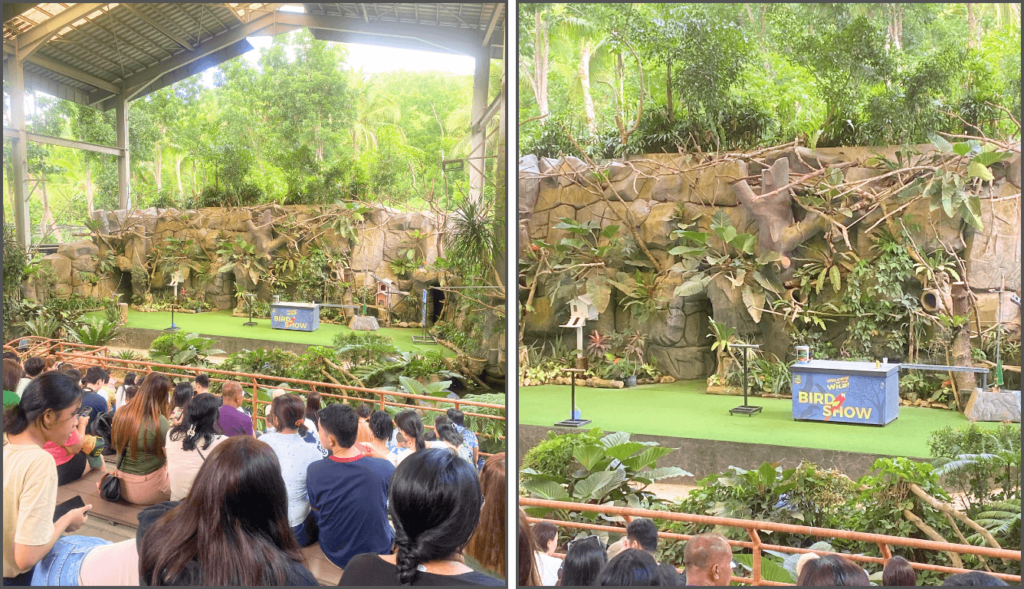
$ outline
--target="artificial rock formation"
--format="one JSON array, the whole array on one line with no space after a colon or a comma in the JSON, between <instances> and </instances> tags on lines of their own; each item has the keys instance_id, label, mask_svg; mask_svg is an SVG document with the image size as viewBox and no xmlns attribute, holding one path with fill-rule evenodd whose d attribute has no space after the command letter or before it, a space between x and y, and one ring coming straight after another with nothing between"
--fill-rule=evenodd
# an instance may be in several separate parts
<instances>
[{"instance_id":1,"label":"artificial rock formation","mask_svg":"<svg viewBox=\"0 0 1024 589\"><path fill-rule=\"evenodd\" d=\"M806 245L820 239L830 222L795 205L788 184L829 164L841 170L846 182L871 179L883 173L863 164L878 153L894 160L897 146L829 148L812 151L798 146L764 156L767 166L751 161L726 161L708 165L695 154L645 154L595 165L601 173L573 157L554 159L526 155L519 160L519 257L532 238L554 245L569 233L556 227L562 218L620 226L620 237L637 236L662 271L676 262L668 252L677 244L670 235L678 226L678 208L702 215L697 224L701 231L710 232L709 221L718 210L726 212L737 232L754 234L758 239L758 252L775 251L785 258L773 269L782 281L792 276ZM926 253L942 248L955 249L967 264L967 278L983 328L998 320L1019 334L1020 310L1004 292L1001 308L993 289L1020 290L1020 154L1009 161L991 166L997 180L980 195L984 231L976 232L958 218L948 219L942 210L932 210L927 199L916 200L900 213L902 218L912 216L917 226L912 239ZM673 298L674 275L669 273L661 285L669 304L641 326L620 304L623 294L614 288L609 306L597 321L588 322L586 331L641 330L648 335L648 355L657 359L659 369L678 379L704 378L714 373L715 361L710 349L708 318L738 329L737 334L782 358L791 350L785 322L766 313L754 322L738 289L721 277L711 282L701 294ZM559 327L568 317L567 300L551 300L541 288L525 321L525 341L529 343L569 337L568 330ZM882 210L855 210L853 218L842 222L849 227L850 248L862 258L872 258L873 233L886 228L884 221L871 233L864 231L884 218ZM622 260L607 260L609 277L619 270L633 272ZM746 181L761 174L759 195ZM841 326L825 334L833 339L843 336ZM923 153L935 148L923 144L916 148Z\"/></svg>"}]
</instances>

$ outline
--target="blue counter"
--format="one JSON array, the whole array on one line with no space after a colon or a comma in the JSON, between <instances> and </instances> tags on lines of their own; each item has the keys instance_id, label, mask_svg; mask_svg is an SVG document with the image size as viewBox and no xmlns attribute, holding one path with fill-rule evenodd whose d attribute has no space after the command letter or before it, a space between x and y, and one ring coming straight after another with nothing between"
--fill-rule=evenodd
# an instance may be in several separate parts
<instances>
[{"instance_id":1,"label":"blue counter","mask_svg":"<svg viewBox=\"0 0 1024 589\"><path fill-rule=\"evenodd\" d=\"M796 420L834 422L884 426L897 418L899 413L898 364L883 364L876 368L875 362L855 362L820 360L812 360L805 363L794 364L790 368L792 376L792 416Z\"/></svg>"},{"instance_id":2,"label":"blue counter","mask_svg":"<svg viewBox=\"0 0 1024 589\"><path fill-rule=\"evenodd\" d=\"M272 328L277 329L312 332L319 328L319 304L280 302L271 304L271 312Z\"/></svg>"}]
</instances>

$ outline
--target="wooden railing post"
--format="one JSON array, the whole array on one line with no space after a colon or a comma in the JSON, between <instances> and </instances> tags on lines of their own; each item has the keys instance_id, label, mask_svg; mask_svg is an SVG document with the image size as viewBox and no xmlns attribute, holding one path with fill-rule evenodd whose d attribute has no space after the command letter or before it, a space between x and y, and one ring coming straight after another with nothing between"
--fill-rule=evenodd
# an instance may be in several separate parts
<instances>
[{"instance_id":1,"label":"wooden railing post","mask_svg":"<svg viewBox=\"0 0 1024 589\"><path fill-rule=\"evenodd\" d=\"M761 585L762 578L761 563L761 542L757 530L749 527L747 530L753 544L752 555L752 584L756 586Z\"/></svg>"}]
</instances>

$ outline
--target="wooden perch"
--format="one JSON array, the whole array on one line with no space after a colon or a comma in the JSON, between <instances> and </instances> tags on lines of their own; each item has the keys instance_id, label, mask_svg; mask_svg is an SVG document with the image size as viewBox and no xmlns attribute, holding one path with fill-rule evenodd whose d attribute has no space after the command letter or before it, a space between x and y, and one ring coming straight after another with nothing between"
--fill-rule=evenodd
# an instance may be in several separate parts
<instances>
[{"instance_id":1,"label":"wooden perch","mask_svg":"<svg viewBox=\"0 0 1024 589\"><path fill-rule=\"evenodd\" d=\"M347 370L339 366L328 359L324 358L324 362L330 366L335 369L352 379L358 386L362 388L366 388L362 381Z\"/></svg>"},{"instance_id":2,"label":"wooden perch","mask_svg":"<svg viewBox=\"0 0 1024 589\"><path fill-rule=\"evenodd\" d=\"M909 510L905 509L903 512L904 517L913 524L928 537L933 540L938 542L949 543L945 538L935 530L929 526L919 517ZM947 552L955 568L963 568L963 563L959 555L954 552Z\"/></svg>"},{"instance_id":3,"label":"wooden perch","mask_svg":"<svg viewBox=\"0 0 1024 589\"><path fill-rule=\"evenodd\" d=\"M931 496L916 484L910 483L910 490L923 501L938 511L944 513L961 521L981 535L992 548L1001 549L1000 545L987 529L975 522L963 513L956 509L952 506L938 500Z\"/></svg>"},{"instance_id":4,"label":"wooden perch","mask_svg":"<svg viewBox=\"0 0 1024 589\"><path fill-rule=\"evenodd\" d=\"M283 235L275 238L273 236L271 209L267 209L260 216L260 225L256 226L250 219L246 221L247 230L254 235L257 247L257 252L261 258L269 261L274 253L289 241L288 237Z\"/></svg>"}]
</instances>

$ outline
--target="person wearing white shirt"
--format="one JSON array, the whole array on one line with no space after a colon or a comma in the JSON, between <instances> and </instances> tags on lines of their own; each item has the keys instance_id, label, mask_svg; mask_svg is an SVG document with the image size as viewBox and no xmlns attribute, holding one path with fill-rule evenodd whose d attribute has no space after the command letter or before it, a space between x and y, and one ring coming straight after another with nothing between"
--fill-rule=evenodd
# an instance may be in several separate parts
<instances>
[{"instance_id":1,"label":"person wearing white shirt","mask_svg":"<svg viewBox=\"0 0 1024 589\"><path fill-rule=\"evenodd\" d=\"M533 526L533 535L538 549L535 553L535 558L542 586L556 586L558 582L558 571L562 564L561 560L553 556L557 547L558 541L557 527L553 524L545 522L539 522Z\"/></svg>"}]
</instances>

